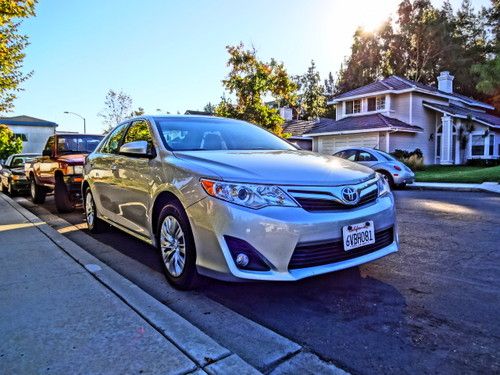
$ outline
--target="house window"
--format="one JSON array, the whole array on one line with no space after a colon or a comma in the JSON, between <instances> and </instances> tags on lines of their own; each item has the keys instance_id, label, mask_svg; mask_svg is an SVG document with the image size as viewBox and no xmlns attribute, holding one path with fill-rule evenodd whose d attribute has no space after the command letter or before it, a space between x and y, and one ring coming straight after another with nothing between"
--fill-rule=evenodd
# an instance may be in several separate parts
<instances>
[{"instance_id":1,"label":"house window","mask_svg":"<svg viewBox=\"0 0 500 375\"><path fill-rule=\"evenodd\" d=\"M472 135L471 138L471 152L472 156L480 156L484 155L484 139L482 135Z\"/></svg>"},{"instance_id":2,"label":"house window","mask_svg":"<svg viewBox=\"0 0 500 375\"><path fill-rule=\"evenodd\" d=\"M385 96L380 96L376 98L376 109L377 111L381 110L385 110Z\"/></svg>"},{"instance_id":3,"label":"house window","mask_svg":"<svg viewBox=\"0 0 500 375\"><path fill-rule=\"evenodd\" d=\"M385 109L385 96L377 96L379 97L374 97L368 98L368 111L380 111Z\"/></svg>"},{"instance_id":4,"label":"house window","mask_svg":"<svg viewBox=\"0 0 500 375\"><path fill-rule=\"evenodd\" d=\"M494 154L494 136L495 135L491 134L489 136L489 156L493 156Z\"/></svg>"},{"instance_id":5,"label":"house window","mask_svg":"<svg viewBox=\"0 0 500 375\"><path fill-rule=\"evenodd\" d=\"M14 135L16 138L20 138L23 142L27 142L28 140L26 134L22 133L15 133Z\"/></svg>"},{"instance_id":6,"label":"house window","mask_svg":"<svg viewBox=\"0 0 500 375\"><path fill-rule=\"evenodd\" d=\"M346 104L346 114L360 113L361 111L361 101L359 100L356 100L352 101L347 101Z\"/></svg>"}]
</instances>

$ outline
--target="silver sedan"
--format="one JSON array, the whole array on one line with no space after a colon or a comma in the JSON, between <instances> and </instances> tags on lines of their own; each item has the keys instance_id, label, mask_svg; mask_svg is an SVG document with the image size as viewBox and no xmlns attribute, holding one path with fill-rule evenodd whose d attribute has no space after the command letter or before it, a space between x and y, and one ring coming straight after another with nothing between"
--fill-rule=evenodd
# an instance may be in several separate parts
<instances>
[{"instance_id":1,"label":"silver sedan","mask_svg":"<svg viewBox=\"0 0 500 375\"><path fill-rule=\"evenodd\" d=\"M176 287L186 289L194 286L200 274L226 280L273 280L290 281L347 268L371 261L398 250L398 240L393 196L385 179L368 168L342 159L299 150L290 144L257 126L241 121L203 116L145 116L125 121L118 125L87 158L82 186L88 227L93 232L106 229L108 223L157 247L161 255L167 279Z\"/></svg>"},{"instance_id":2,"label":"silver sedan","mask_svg":"<svg viewBox=\"0 0 500 375\"><path fill-rule=\"evenodd\" d=\"M377 149L360 147L361 148L351 148L340 151L334 154L334 156L353 161L371 168L385 177L389 183L391 187L398 187L402 188L415 181L415 174L409 167L389 154L383 151Z\"/></svg>"}]
</instances>

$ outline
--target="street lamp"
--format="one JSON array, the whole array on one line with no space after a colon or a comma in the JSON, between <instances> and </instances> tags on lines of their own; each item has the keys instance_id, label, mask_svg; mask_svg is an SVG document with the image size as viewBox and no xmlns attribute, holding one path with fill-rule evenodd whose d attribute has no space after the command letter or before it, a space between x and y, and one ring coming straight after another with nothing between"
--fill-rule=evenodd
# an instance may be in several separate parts
<instances>
[{"instance_id":1,"label":"street lamp","mask_svg":"<svg viewBox=\"0 0 500 375\"><path fill-rule=\"evenodd\" d=\"M84 134L86 134L86 119L82 116L76 113L68 111L64 111L65 114L72 114L83 119L84 129Z\"/></svg>"}]
</instances>

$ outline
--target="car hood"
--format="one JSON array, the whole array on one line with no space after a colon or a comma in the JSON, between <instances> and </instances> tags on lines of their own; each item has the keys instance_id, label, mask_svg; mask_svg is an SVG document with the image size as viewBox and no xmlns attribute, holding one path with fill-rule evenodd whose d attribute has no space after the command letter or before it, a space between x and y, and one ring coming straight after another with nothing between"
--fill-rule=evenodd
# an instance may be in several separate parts
<instances>
[{"instance_id":1,"label":"car hood","mask_svg":"<svg viewBox=\"0 0 500 375\"><path fill-rule=\"evenodd\" d=\"M58 161L66 163L72 165L83 165L85 162L85 158L88 154L69 154L65 155L61 155L57 157Z\"/></svg>"},{"instance_id":2,"label":"car hood","mask_svg":"<svg viewBox=\"0 0 500 375\"><path fill-rule=\"evenodd\" d=\"M198 166L201 171L208 170L220 178L227 181L261 183L288 185L325 185L330 186L361 182L373 176L373 170L355 163L339 158L306 151L285 150L281 151L224 151L189 151L175 152L176 156L187 162L193 167Z\"/></svg>"}]
</instances>

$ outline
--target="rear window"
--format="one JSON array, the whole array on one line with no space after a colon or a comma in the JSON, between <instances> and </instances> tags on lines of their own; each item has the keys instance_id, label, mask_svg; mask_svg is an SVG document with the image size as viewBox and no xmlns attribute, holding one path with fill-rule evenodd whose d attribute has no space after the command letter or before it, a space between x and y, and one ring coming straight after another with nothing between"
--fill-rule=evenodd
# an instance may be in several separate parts
<instances>
[{"instance_id":1,"label":"rear window","mask_svg":"<svg viewBox=\"0 0 500 375\"><path fill-rule=\"evenodd\" d=\"M58 154L83 153L89 153L93 152L98 145L102 141L103 136L89 135L66 135L62 136L57 136L57 150Z\"/></svg>"}]
</instances>

